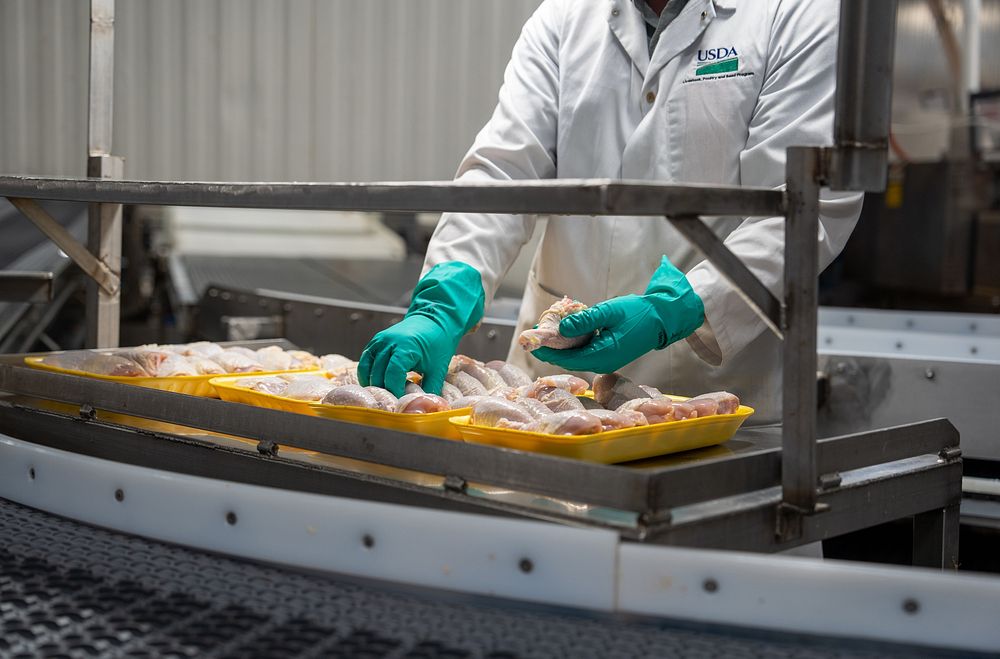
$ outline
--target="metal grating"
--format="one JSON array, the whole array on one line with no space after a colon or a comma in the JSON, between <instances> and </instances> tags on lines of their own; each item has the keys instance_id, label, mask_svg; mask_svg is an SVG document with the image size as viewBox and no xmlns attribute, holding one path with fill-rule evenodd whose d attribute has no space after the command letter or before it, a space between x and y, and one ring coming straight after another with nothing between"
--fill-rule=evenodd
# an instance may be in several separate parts
<instances>
[{"instance_id":1,"label":"metal grating","mask_svg":"<svg viewBox=\"0 0 1000 659\"><path fill-rule=\"evenodd\" d=\"M396 592L380 585L355 583L238 561L97 529L0 500L0 656L15 659L42 657L215 657L219 658L312 657L439 659L473 657L511 659L518 657L795 657L814 659L829 657L938 657L958 655L893 646L680 625L661 621L656 624L465 597Z\"/></svg>"}]
</instances>

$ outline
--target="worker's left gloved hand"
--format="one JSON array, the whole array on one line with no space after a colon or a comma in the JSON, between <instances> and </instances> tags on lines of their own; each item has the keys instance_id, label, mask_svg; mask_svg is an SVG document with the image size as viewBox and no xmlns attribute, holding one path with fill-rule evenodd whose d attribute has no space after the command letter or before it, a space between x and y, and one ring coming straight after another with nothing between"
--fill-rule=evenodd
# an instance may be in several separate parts
<instances>
[{"instance_id":1,"label":"worker's left gloved hand","mask_svg":"<svg viewBox=\"0 0 1000 659\"><path fill-rule=\"evenodd\" d=\"M568 337L583 336L596 331L592 340L582 348L560 350L540 347L531 354L537 358L570 371L613 372L637 359L649 351L661 349L692 334L704 321L704 306L701 299L693 290L684 274L664 256L643 295L628 295L601 302L581 312L569 315L560 322L559 332Z\"/></svg>"}]
</instances>

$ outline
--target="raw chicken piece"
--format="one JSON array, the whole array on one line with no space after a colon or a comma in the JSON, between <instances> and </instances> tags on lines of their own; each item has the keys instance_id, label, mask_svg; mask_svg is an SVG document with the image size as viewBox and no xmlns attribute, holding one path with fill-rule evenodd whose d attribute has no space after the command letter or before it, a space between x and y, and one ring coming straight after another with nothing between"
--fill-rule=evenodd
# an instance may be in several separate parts
<instances>
[{"instance_id":1,"label":"raw chicken piece","mask_svg":"<svg viewBox=\"0 0 1000 659\"><path fill-rule=\"evenodd\" d=\"M290 384L283 379L276 377L256 377L254 378L244 378L236 381L234 384L239 387L250 389L254 391L275 395L283 395Z\"/></svg>"},{"instance_id":2,"label":"raw chicken piece","mask_svg":"<svg viewBox=\"0 0 1000 659\"><path fill-rule=\"evenodd\" d=\"M630 410L625 410L620 412L601 408L587 411L600 419L604 430L613 430L648 425L648 421L644 415L638 412Z\"/></svg>"},{"instance_id":3,"label":"raw chicken piece","mask_svg":"<svg viewBox=\"0 0 1000 659\"><path fill-rule=\"evenodd\" d=\"M452 359L449 367L449 371L467 373L481 382L488 392L507 386L507 384L497 371L486 367L483 363L464 355L455 355Z\"/></svg>"},{"instance_id":4,"label":"raw chicken piece","mask_svg":"<svg viewBox=\"0 0 1000 659\"><path fill-rule=\"evenodd\" d=\"M249 357L240 351L229 350L225 350L217 354L210 358L221 366L228 373L237 373L264 372L263 366L254 358Z\"/></svg>"},{"instance_id":5,"label":"raw chicken piece","mask_svg":"<svg viewBox=\"0 0 1000 659\"><path fill-rule=\"evenodd\" d=\"M458 388L464 396L477 395L488 395L488 391L484 385L478 380L464 371L457 371L446 376L446 382L450 383Z\"/></svg>"},{"instance_id":6,"label":"raw chicken piece","mask_svg":"<svg viewBox=\"0 0 1000 659\"><path fill-rule=\"evenodd\" d=\"M470 408L479 401L488 399L490 396L464 396L452 401L448 401L451 409L459 409Z\"/></svg>"},{"instance_id":7,"label":"raw chicken piece","mask_svg":"<svg viewBox=\"0 0 1000 659\"><path fill-rule=\"evenodd\" d=\"M571 410L552 414L524 425L522 430L557 435L587 435L601 432L603 428L601 419L583 410Z\"/></svg>"},{"instance_id":8,"label":"raw chicken piece","mask_svg":"<svg viewBox=\"0 0 1000 659\"><path fill-rule=\"evenodd\" d=\"M459 388L449 382L445 381L442 385L441 395L448 401L452 401L461 398L465 395ZM408 389L405 393L411 393Z\"/></svg>"},{"instance_id":9,"label":"raw chicken piece","mask_svg":"<svg viewBox=\"0 0 1000 659\"><path fill-rule=\"evenodd\" d=\"M522 424L531 423L535 419L527 410L512 402L502 399L490 397L482 400L473 405L469 421L474 425L500 427L501 422Z\"/></svg>"},{"instance_id":10,"label":"raw chicken piece","mask_svg":"<svg viewBox=\"0 0 1000 659\"><path fill-rule=\"evenodd\" d=\"M71 364L70 360L60 360L57 364L47 358L46 362L65 368L71 368L93 374L113 376L136 377L150 376L149 372L139 364L132 360L120 355L89 354L73 366L63 366L63 364Z\"/></svg>"},{"instance_id":11,"label":"raw chicken piece","mask_svg":"<svg viewBox=\"0 0 1000 659\"><path fill-rule=\"evenodd\" d=\"M333 388L322 400L323 404L347 406L377 409L381 409L379 402L369 391L359 385L354 384L350 384Z\"/></svg>"},{"instance_id":12,"label":"raw chicken piece","mask_svg":"<svg viewBox=\"0 0 1000 659\"><path fill-rule=\"evenodd\" d=\"M419 393L424 393L423 389L420 385L415 382L407 381L404 388L404 394Z\"/></svg>"},{"instance_id":13,"label":"raw chicken piece","mask_svg":"<svg viewBox=\"0 0 1000 659\"><path fill-rule=\"evenodd\" d=\"M530 377L520 368L507 362L500 360L493 360L485 364L486 367L495 370L509 387L518 387L530 385L532 381Z\"/></svg>"},{"instance_id":14,"label":"raw chicken piece","mask_svg":"<svg viewBox=\"0 0 1000 659\"><path fill-rule=\"evenodd\" d=\"M583 403L573 394L563 389L548 386L536 389L533 397L545 405L553 412L561 412L575 410L584 410Z\"/></svg>"},{"instance_id":15,"label":"raw chicken piece","mask_svg":"<svg viewBox=\"0 0 1000 659\"><path fill-rule=\"evenodd\" d=\"M395 411L399 413L416 414L422 414L439 412L451 409L448 401L441 397L432 394L422 393L406 394L399 400L396 406Z\"/></svg>"},{"instance_id":16,"label":"raw chicken piece","mask_svg":"<svg viewBox=\"0 0 1000 659\"><path fill-rule=\"evenodd\" d=\"M291 357L291 369L304 369L319 368L320 364L319 358L306 351L298 350L290 350L286 353Z\"/></svg>"},{"instance_id":17,"label":"raw chicken piece","mask_svg":"<svg viewBox=\"0 0 1000 659\"><path fill-rule=\"evenodd\" d=\"M530 385L519 389L520 394L529 397L537 397L534 392L551 387L562 389L576 395L585 393L588 387L587 382L581 378L572 375L564 374L556 375L544 376L537 379Z\"/></svg>"},{"instance_id":18,"label":"raw chicken piece","mask_svg":"<svg viewBox=\"0 0 1000 659\"><path fill-rule=\"evenodd\" d=\"M320 401L336 386L323 376L308 376L297 378L289 382L288 386L283 396L299 400L314 401Z\"/></svg>"},{"instance_id":19,"label":"raw chicken piece","mask_svg":"<svg viewBox=\"0 0 1000 659\"><path fill-rule=\"evenodd\" d=\"M646 419L649 424L665 422L675 420L674 415L674 402L667 398L656 399L644 398L635 398L624 403L614 411L621 413L625 413L629 411L635 411L641 413Z\"/></svg>"},{"instance_id":20,"label":"raw chicken piece","mask_svg":"<svg viewBox=\"0 0 1000 659\"><path fill-rule=\"evenodd\" d=\"M699 417L699 412L696 406L691 404L689 401L673 401L672 420L681 420L695 418Z\"/></svg>"},{"instance_id":21,"label":"raw chicken piece","mask_svg":"<svg viewBox=\"0 0 1000 659\"><path fill-rule=\"evenodd\" d=\"M172 353L166 352L159 350L145 350L133 349L115 352L115 355L132 361L139 365L143 371L151 376L155 376L159 375L159 365L172 356L177 357Z\"/></svg>"},{"instance_id":22,"label":"raw chicken piece","mask_svg":"<svg viewBox=\"0 0 1000 659\"><path fill-rule=\"evenodd\" d=\"M364 387L379 403L382 410L389 411L395 411L397 404L399 400L392 393L385 389L373 386Z\"/></svg>"},{"instance_id":23,"label":"raw chicken piece","mask_svg":"<svg viewBox=\"0 0 1000 659\"><path fill-rule=\"evenodd\" d=\"M160 377L183 376L193 376L199 374L194 365L186 358L176 353L165 353L169 355L158 364L155 376Z\"/></svg>"},{"instance_id":24,"label":"raw chicken piece","mask_svg":"<svg viewBox=\"0 0 1000 659\"><path fill-rule=\"evenodd\" d=\"M247 357L254 360L258 360L257 354L255 350L241 346L231 346L233 347L224 348L223 351L226 352L237 353L242 354Z\"/></svg>"},{"instance_id":25,"label":"raw chicken piece","mask_svg":"<svg viewBox=\"0 0 1000 659\"><path fill-rule=\"evenodd\" d=\"M653 397L648 392L628 378L616 372L614 373L597 375L594 379L593 388L595 400L605 408L615 410L627 401L635 399L643 399Z\"/></svg>"},{"instance_id":26,"label":"raw chicken piece","mask_svg":"<svg viewBox=\"0 0 1000 659\"><path fill-rule=\"evenodd\" d=\"M664 394L658 389L654 387L646 385L638 385L642 390L647 393L650 398L659 398L664 397Z\"/></svg>"},{"instance_id":27,"label":"raw chicken piece","mask_svg":"<svg viewBox=\"0 0 1000 659\"><path fill-rule=\"evenodd\" d=\"M534 398L522 397L518 397L513 400L514 403L524 408L536 419L546 416L553 412L542 402Z\"/></svg>"},{"instance_id":28,"label":"raw chicken piece","mask_svg":"<svg viewBox=\"0 0 1000 659\"><path fill-rule=\"evenodd\" d=\"M205 357L195 356L197 355L188 357L188 361L192 364L197 374L203 375L216 374L224 374L225 370L218 364L214 361Z\"/></svg>"},{"instance_id":29,"label":"raw chicken piece","mask_svg":"<svg viewBox=\"0 0 1000 659\"><path fill-rule=\"evenodd\" d=\"M584 310L587 306L568 297L564 297L541 314L536 328L527 330L521 333L518 340L519 344L524 350L531 351L543 346L555 349L565 349L578 347L586 344L591 340L592 334L585 335L580 337L565 337L559 333L559 323L566 316Z\"/></svg>"},{"instance_id":30,"label":"raw chicken piece","mask_svg":"<svg viewBox=\"0 0 1000 659\"><path fill-rule=\"evenodd\" d=\"M267 346L256 351L256 357L266 371L283 371L291 369L292 361L291 355L277 346Z\"/></svg>"},{"instance_id":31,"label":"raw chicken piece","mask_svg":"<svg viewBox=\"0 0 1000 659\"><path fill-rule=\"evenodd\" d=\"M354 384L359 384L357 373L358 362L350 362L350 363L328 371L331 382L338 386Z\"/></svg>"},{"instance_id":32,"label":"raw chicken piece","mask_svg":"<svg viewBox=\"0 0 1000 659\"><path fill-rule=\"evenodd\" d=\"M354 361L340 354L328 354L320 357L320 368L323 370L330 371L342 366L350 365Z\"/></svg>"},{"instance_id":33,"label":"raw chicken piece","mask_svg":"<svg viewBox=\"0 0 1000 659\"><path fill-rule=\"evenodd\" d=\"M698 417L709 415L703 414L701 410L708 408L707 401L713 401L716 405L716 411L711 413L722 415L736 413L740 405L740 401L738 397L731 393L723 391L702 394L685 402L695 406L698 411Z\"/></svg>"},{"instance_id":34,"label":"raw chicken piece","mask_svg":"<svg viewBox=\"0 0 1000 659\"><path fill-rule=\"evenodd\" d=\"M209 358L222 352L223 348L215 343L204 341L199 342L195 342L180 346L180 353L186 356L192 356L196 355Z\"/></svg>"}]
</instances>

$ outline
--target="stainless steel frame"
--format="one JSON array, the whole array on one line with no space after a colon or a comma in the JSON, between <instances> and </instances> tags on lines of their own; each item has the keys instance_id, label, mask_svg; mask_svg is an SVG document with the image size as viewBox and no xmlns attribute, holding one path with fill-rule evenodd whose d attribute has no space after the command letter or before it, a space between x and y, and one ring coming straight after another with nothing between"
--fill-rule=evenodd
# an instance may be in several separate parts
<instances>
[{"instance_id":1,"label":"stainless steel frame","mask_svg":"<svg viewBox=\"0 0 1000 659\"><path fill-rule=\"evenodd\" d=\"M120 164L110 160L110 73L113 0L92 0L91 146L98 149L87 180L0 176L0 195L16 198L77 200L104 206L92 215L91 248L115 275L120 203L375 211L439 211L546 214L668 216L744 294L747 301L783 339L784 399L780 494L768 480L756 481L760 458L745 455L718 471L719 483L706 482L702 469L714 469L711 462L686 467L658 486L629 469L577 463L292 415L11 367L0 368L0 390L162 420L446 476L460 491L470 477L521 490L563 496L638 512L649 528L645 534L669 542L747 542L770 549L797 544L862 524L949 509L958 503L960 469L956 438L950 425L932 422L856 436L852 441L866 457L852 475L835 473L844 467L819 461L816 434L816 293L819 186L876 190L884 183L888 109L895 4L894 0L844 0L842 5L835 147L789 149L786 168L787 191L720 186L668 185L645 182L555 180L464 185L451 182L338 184L153 182L100 180L120 176ZM699 215L783 215L786 219L783 298L776 299L724 244L709 240ZM900 436L929 433L932 452L926 456L909 448L877 457L862 451L882 433ZM91 336L97 343L113 341L110 314L117 302L105 293L91 317ZM940 565L957 542L951 542L952 523L938 521L918 526L950 536L936 545ZM681 513L679 474L697 474L690 487L704 494ZM881 506L868 505L878 495Z\"/></svg>"}]
</instances>

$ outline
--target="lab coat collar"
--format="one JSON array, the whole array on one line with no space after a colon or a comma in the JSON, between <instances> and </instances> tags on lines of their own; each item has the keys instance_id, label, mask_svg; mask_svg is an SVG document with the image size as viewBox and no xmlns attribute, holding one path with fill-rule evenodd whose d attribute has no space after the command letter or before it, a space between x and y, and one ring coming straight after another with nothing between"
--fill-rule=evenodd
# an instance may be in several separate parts
<instances>
[{"instance_id":1,"label":"lab coat collar","mask_svg":"<svg viewBox=\"0 0 1000 659\"><path fill-rule=\"evenodd\" d=\"M655 49L646 74L646 80L656 75L663 67L697 40L705 29L716 17L716 6L719 1L707 0L690 0L678 16L665 28Z\"/></svg>"},{"instance_id":2,"label":"lab coat collar","mask_svg":"<svg viewBox=\"0 0 1000 659\"><path fill-rule=\"evenodd\" d=\"M645 77L650 61L648 49L648 40L645 22L641 13L632 0L610 0L608 10L608 22L610 28L632 61L641 76Z\"/></svg>"}]
</instances>

